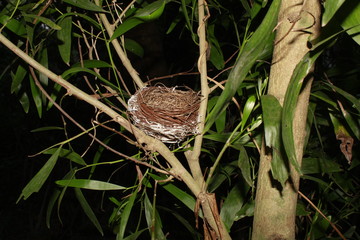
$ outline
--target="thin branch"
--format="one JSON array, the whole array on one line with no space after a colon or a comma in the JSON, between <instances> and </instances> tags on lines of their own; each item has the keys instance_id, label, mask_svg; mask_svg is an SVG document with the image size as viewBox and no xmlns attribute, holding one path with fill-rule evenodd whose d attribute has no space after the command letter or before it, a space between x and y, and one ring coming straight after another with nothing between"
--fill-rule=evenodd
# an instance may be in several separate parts
<instances>
[{"instance_id":1,"label":"thin branch","mask_svg":"<svg viewBox=\"0 0 360 240\"><path fill-rule=\"evenodd\" d=\"M338 234L343 240L347 240L346 239L340 231L336 226L336 225L331 222L331 220L330 220L322 213L320 209L317 208L315 204L302 193L303 192L298 191L298 194L302 197L317 211L325 220L329 222L329 223Z\"/></svg>"},{"instance_id":2,"label":"thin branch","mask_svg":"<svg viewBox=\"0 0 360 240\"><path fill-rule=\"evenodd\" d=\"M130 61L123 50L118 40L114 38L111 42L114 48L122 62L124 66L127 70L130 75L139 88L141 88L145 86L145 85L140 78L137 72L133 67ZM107 32L110 37L114 34L114 30L112 26L108 20L105 14L101 13L102 14L99 14L101 21L105 27L105 28ZM95 4L99 6L101 6L99 0L95 0Z\"/></svg>"},{"instance_id":3,"label":"thin branch","mask_svg":"<svg viewBox=\"0 0 360 240\"><path fill-rule=\"evenodd\" d=\"M207 62L206 55L208 48L208 44L206 40L206 22L209 16L210 15L205 15L205 10L206 2L203 0L198 0L198 9L199 25L198 29L199 43L199 50L198 69L200 73L201 89L202 100L199 109L199 119L198 130L200 134L195 137L195 141L193 150L186 152L185 156L187 158L190 169L195 180L200 186L204 186L204 177L202 173L199 161L203 139L203 133L206 115L208 99L209 92L209 88L207 80Z\"/></svg>"}]
</instances>

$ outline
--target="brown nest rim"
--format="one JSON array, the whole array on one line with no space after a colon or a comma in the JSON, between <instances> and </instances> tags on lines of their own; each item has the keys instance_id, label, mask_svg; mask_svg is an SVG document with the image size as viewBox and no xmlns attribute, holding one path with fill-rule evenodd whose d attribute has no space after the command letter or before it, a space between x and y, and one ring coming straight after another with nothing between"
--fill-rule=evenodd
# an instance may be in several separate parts
<instances>
[{"instance_id":1,"label":"brown nest rim","mask_svg":"<svg viewBox=\"0 0 360 240\"><path fill-rule=\"evenodd\" d=\"M167 143L174 143L182 141L186 137L190 135L194 135L198 133L197 125L199 120L198 113L201 99L199 93L196 92L186 87L182 90L178 87L169 88L164 86L151 86L139 89L128 101L128 111L133 123L147 134Z\"/></svg>"}]
</instances>

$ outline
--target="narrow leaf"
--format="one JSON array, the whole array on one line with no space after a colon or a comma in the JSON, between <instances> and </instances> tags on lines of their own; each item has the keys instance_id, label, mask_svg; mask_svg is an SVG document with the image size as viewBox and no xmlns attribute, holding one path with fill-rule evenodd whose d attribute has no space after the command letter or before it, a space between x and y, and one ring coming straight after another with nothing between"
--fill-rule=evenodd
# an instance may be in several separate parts
<instances>
[{"instance_id":1,"label":"narrow leaf","mask_svg":"<svg viewBox=\"0 0 360 240\"><path fill-rule=\"evenodd\" d=\"M253 110L254 107L256 102L256 98L255 95L251 95L247 100L244 107L243 111L243 115L241 121L241 129L243 130L250 115Z\"/></svg>"},{"instance_id":2,"label":"narrow leaf","mask_svg":"<svg viewBox=\"0 0 360 240\"><path fill-rule=\"evenodd\" d=\"M43 66L47 68L48 68L49 64L48 63L48 50L47 48L43 48L40 53L40 56L39 63ZM48 86L48 78L44 73L40 72L39 73L39 78L40 82L46 86Z\"/></svg>"},{"instance_id":3,"label":"narrow leaf","mask_svg":"<svg viewBox=\"0 0 360 240\"><path fill-rule=\"evenodd\" d=\"M360 113L360 103L359 99L358 99L354 96L338 87L332 84L326 83L325 83L327 86L341 95L345 98L351 103L352 103L354 108ZM336 105L336 103L333 104Z\"/></svg>"},{"instance_id":4,"label":"narrow leaf","mask_svg":"<svg viewBox=\"0 0 360 240\"><path fill-rule=\"evenodd\" d=\"M17 35L21 37L25 37L26 35L26 29L22 23L15 19L10 19L10 17L6 15L2 15L1 17L0 15L0 24L4 25L5 27Z\"/></svg>"},{"instance_id":5,"label":"narrow leaf","mask_svg":"<svg viewBox=\"0 0 360 240\"><path fill-rule=\"evenodd\" d=\"M265 137L265 142L267 147L274 147L278 149L279 149L279 145L281 137L281 120L282 108L279 102L274 96L270 95L265 95L261 96L261 101L263 113L263 117Z\"/></svg>"},{"instance_id":6,"label":"narrow leaf","mask_svg":"<svg viewBox=\"0 0 360 240\"><path fill-rule=\"evenodd\" d=\"M101 8L102 7L98 6L91 1L87 0L64 0L64 2L79 8L91 11L100 12L107 12Z\"/></svg>"},{"instance_id":7,"label":"narrow leaf","mask_svg":"<svg viewBox=\"0 0 360 240\"><path fill-rule=\"evenodd\" d=\"M322 26L324 26L328 24L328 23L333 17L337 11L345 1L346 0L328 0L324 2L324 13L322 17Z\"/></svg>"},{"instance_id":8,"label":"narrow leaf","mask_svg":"<svg viewBox=\"0 0 360 240\"><path fill-rule=\"evenodd\" d=\"M21 96L19 100L19 101L23 108L25 113L28 113L29 111L30 105L30 101L28 96L26 92L24 92Z\"/></svg>"},{"instance_id":9,"label":"narrow leaf","mask_svg":"<svg viewBox=\"0 0 360 240\"><path fill-rule=\"evenodd\" d=\"M34 102L37 109L38 115L40 119L42 116L42 98L41 94L42 94L36 85L32 77L33 76L29 76L31 91L33 99Z\"/></svg>"},{"instance_id":10,"label":"narrow leaf","mask_svg":"<svg viewBox=\"0 0 360 240\"><path fill-rule=\"evenodd\" d=\"M274 36L273 30L276 25L277 21L278 10L280 5L280 0L274 0L262 22L249 40L243 48L233 68L230 73L224 90L220 96L219 100L209 115L206 124L205 131L209 130L210 128L222 111L224 111L246 76L257 60L264 59L270 56L273 48L273 42Z\"/></svg>"},{"instance_id":11,"label":"narrow leaf","mask_svg":"<svg viewBox=\"0 0 360 240\"><path fill-rule=\"evenodd\" d=\"M94 71L87 68L79 67L73 67L62 73L64 74L60 75L65 79L73 74L80 72L84 72L89 73L100 79L102 81L111 87L115 89L117 88L117 87L106 79L102 77L102 76L98 74Z\"/></svg>"},{"instance_id":12,"label":"narrow leaf","mask_svg":"<svg viewBox=\"0 0 360 240\"><path fill-rule=\"evenodd\" d=\"M272 153L271 170L273 178L279 181L283 185L284 185L289 176L288 165L283 157L282 151L283 151L281 135L281 126L282 108L278 100L274 96L268 95L263 95L261 98L262 107L263 111L263 117L265 136L265 141L266 145L272 149Z\"/></svg>"},{"instance_id":13,"label":"narrow leaf","mask_svg":"<svg viewBox=\"0 0 360 240\"><path fill-rule=\"evenodd\" d=\"M144 201L145 213L145 217L147 222L148 228L152 237L151 239L161 240L165 240L166 239L164 234L162 230L162 225L161 220L155 207L150 201L147 195L148 194L145 194ZM154 215L155 213L155 217Z\"/></svg>"},{"instance_id":14,"label":"narrow leaf","mask_svg":"<svg viewBox=\"0 0 360 240\"><path fill-rule=\"evenodd\" d=\"M82 157L78 154L77 153L72 151L72 150L65 149L61 149L59 156L63 158L66 158L78 164L85 166L86 164ZM44 154L53 154L56 150L57 152L57 148L54 148L47 150L42 153ZM63 129L62 127L61 129Z\"/></svg>"},{"instance_id":15,"label":"narrow leaf","mask_svg":"<svg viewBox=\"0 0 360 240\"><path fill-rule=\"evenodd\" d=\"M109 40L110 41L114 40L114 39L119 37L128 31L132 29L138 25L142 23L144 23L144 21L140 19L136 18L130 18L126 20L118 27L116 28L113 34Z\"/></svg>"},{"instance_id":16,"label":"narrow leaf","mask_svg":"<svg viewBox=\"0 0 360 240\"><path fill-rule=\"evenodd\" d=\"M72 179L68 180L59 180L55 183L61 186L66 186L70 187L87 189L92 190L121 190L126 189L125 187L110 183L96 180L80 179Z\"/></svg>"},{"instance_id":17,"label":"narrow leaf","mask_svg":"<svg viewBox=\"0 0 360 240\"><path fill-rule=\"evenodd\" d=\"M63 18L58 22L59 26L61 26L61 30L57 32L57 36L61 44L58 44L58 48L62 59L68 66L70 62L71 51L72 37L72 18L73 17L70 16Z\"/></svg>"},{"instance_id":18,"label":"narrow leaf","mask_svg":"<svg viewBox=\"0 0 360 240\"><path fill-rule=\"evenodd\" d=\"M360 1L345 1L341 9L342 16L339 18L344 20L341 23L342 28L345 29L350 29L346 31L353 39L355 41L360 45Z\"/></svg>"},{"instance_id":19,"label":"narrow leaf","mask_svg":"<svg viewBox=\"0 0 360 240\"><path fill-rule=\"evenodd\" d=\"M124 239L124 236L127 224L136 198L138 189L135 189L132 193L132 194L128 200L126 205L122 213L121 218L119 225L119 231L117 234L116 240L120 240Z\"/></svg>"},{"instance_id":20,"label":"narrow leaf","mask_svg":"<svg viewBox=\"0 0 360 240\"><path fill-rule=\"evenodd\" d=\"M192 196L170 183L160 182L158 183L166 190L179 200L192 211L194 210L196 201ZM166 179L153 174L149 174L153 179L158 180L163 180Z\"/></svg>"},{"instance_id":21,"label":"narrow leaf","mask_svg":"<svg viewBox=\"0 0 360 240\"><path fill-rule=\"evenodd\" d=\"M44 183L47 179L55 165L58 159L61 148L58 148L58 149L49 159L45 164L39 171L24 188L20 196L17 201L18 203L21 198L25 200L34 193L39 191Z\"/></svg>"},{"instance_id":22,"label":"narrow leaf","mask_svg":"<svg viewBox=\"0 0 360 240\"><path fill-rule=\"evenodd\" d=\"M154 2L137 11L135 15L133 16L135 17L145 21L149 21L154 20L160 17L164 10L166 2L165 0L158 0Z\"/></svg>"},{"instance_id":23,"label":"narrow leaf","mask_svg":"<svg viewBox=\"0 0 360 240\"><path fill-rule=\"evenodd\" d=\"M64 128L62 127L52 126L48 126L46 127L42 127L31 130L32 133L45 131L54 130L64 130Z\"/></svg>"},{"instance_id":24,"label":"narrow leaf","mask_svg":"<svg viewBox=\"0 0 360 240\"><path fill-rule=\"evenodd\" d=\"M49 200L46 213L46 225L49 230L50 228L50 226L51 214L56 202L60 195L61 191L59 189L55 188Z\"/></svg>"},{"instance_id":25,"label":"narrow leaf","mask_svg":"<svg viewBox=\"0 0 360 240\"><path fill-rule=\"evenodd\" d=\"M23 14L24 17L27 17L36 19L41 22L45 24L51 28L55 30L61 30L61 26L58 25L51 20L47 18L33 14Z\"/></svg>"},{"instance_id":26,"label":"narrow leaf","mask_svg":"<svg viewBox=\"0 0 360 240\"><path fill-rule=\"evenodd\" d=\"M110 68L112 67L111 64L108 63L104 61L100 60L85 60L81 63L76 63L71 66L71 68L83 67L86 68Z\"/></svg>"},{"instance_id":27,"label":"narrow leaf","mask_svg":"<svg viewBox=\"0 0 360 240\"><path fill-rule=\"evenodd\" d=\"M239 212L243 205L246 198L246 196L249 190L250 189L248 185L244 184L236 184L231 190L227 196L221 208L220 216L224 223L227 230L228 231L230 231L231 227L235 221L236 215Z\"/></svg>"},{"instance_id":28,"label":"narrow leaf","mask_svg":"<svg viewBox=\"0 0 360 240\"><path fill-rule=\"evenodd\" d=\"M294 114L298 97L300 93L302 85L304 80L312 70L315 61L320 55L323 51L327 45L328 38L314 47L314 49L307 53L303 58L297 65L290 80L288 88L285 95L284 104L282 114L282 139L284 148L289 159L291 164L294 166L297 171L301 173L300 167L296 157L295 151L295 147L293 129L293 122Z\"/></svg>"},{"instance_id":29,"label":"narrow leaf","mask_svg":"<svg viewBox=\"0 0 360 240\"><path fill-rule=\"evenodd\" d=\"M83 194L79 188L74 188L75 194L81 206L85 213L103 237L104 234L101 226L95 214L88 203Z\"/></svg>"},{"instance_id":30,"label":"narrow leaf","mask_svg":"<svg viewBox=\"0 0 360 240\"><path fill-rule=\"evenodd\" d=\"M138 230L125 238L122 240L135 240L144 232L148 230L146 227L145 229L139 230Z\"/></svg>"},{"instance_id":31,"label":"narrow leaf","mask_svg":"<svg viewBox=\"0 0 360 240\"><path fill-rule=\"evenodd\" d=\"M251 167L247 153L245 148L243 147L242 147L239 152L238 165L238 166L240 169L243 177L249 186L253 186L253 180L251 176Z\"/></svg>"},{"instance_id":32,"label":"narrow leaf","mask_svg":"<svg viewBox=\"0 0 360 240\"><path fill-rule=\"evenodd\" d=\"M125 38L125 49L131 52L141 58L144 56L144 50L142 46L140 44L135 41L131 39Z\"/></svg>"},{"instance_id":33,"label":"narrow leaf","mask_svg":"<svg viewBox=\"0 0 360 240\"><path fill-rule=\"evenodd\" d=\"M19 87L27 73L26 69L20 65L18 65L15 75L12 77L11 92L12 93L18 91Z\"/></svg>"}]
</instances>

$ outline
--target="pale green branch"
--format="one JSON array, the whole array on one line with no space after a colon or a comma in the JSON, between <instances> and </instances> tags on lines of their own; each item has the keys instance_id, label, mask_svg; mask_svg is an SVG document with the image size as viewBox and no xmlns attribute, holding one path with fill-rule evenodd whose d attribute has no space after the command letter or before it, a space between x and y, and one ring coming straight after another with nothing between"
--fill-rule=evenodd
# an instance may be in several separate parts
<instances>
[{"instance_id":1,"label":"pale green branch","mask_svg":"<svg viewBox=\"0 0 360 240\"><path fill-rule=\"evenodd\" d=\"M139 88L146 86L140 78L138 72L135 70L130 61L123 50L118 40L114 38L111 42L114 48L122 62L124 66L127 70L130 75ZM108 20L105 14L101 13L100 12L99 16L107 32L110 37L114 34L114 30L112 26ZM101 6L99 0L95 0L95 3L99 6Z\"/></svg>"}]
</instances>

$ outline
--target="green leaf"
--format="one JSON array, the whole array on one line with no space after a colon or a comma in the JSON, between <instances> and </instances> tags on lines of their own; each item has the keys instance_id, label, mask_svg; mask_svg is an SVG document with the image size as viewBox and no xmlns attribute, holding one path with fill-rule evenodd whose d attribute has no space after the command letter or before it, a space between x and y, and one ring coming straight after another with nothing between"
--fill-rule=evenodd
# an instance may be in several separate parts
<instances>
[{"instance_id":1,"label":"green leaf","mask_svg":"<svg viewBox=\"0 0 360 240\"><path fill-rule=\"evenodd\" d=\"M166 239L164 234L162 230L162 225L161 220L157 211L154 204L151 203L146 193L145 194L144 200L145 216L147 223L148 228L152 237L151 239L161 240L165 240Z\"/></svg>"},{"instance_id":2,"label":"green leaf","mask_svg":"<svg viewBox=\"0 0 360 240\"><path fill-rule=\"evenodd\" d=\"M265 140L266 146L271 147L272 151L271 170L273 178L279 181L283 185L284 185L289 176L288 167L282 154L281 127L282 108L278 100L274 96L268 95L261 96L261 100L263 112L263 117L265 136Z\"/></svg>"},{"instance_id":3,"label":"green leaf","mask_svg":"<svg viewBox=\"0 0 360 240\"><path fill-rule=\"evenodd\" d=\"M144 21L149 21L154 20L160 17L162 14L164 10L166 3L166 1L164 0L158 0L154 2L137 11L134 16L135 17Z\"/></svg>"},{"instance_id":4,"label":"green leaf","mask_svg":"<svg viewBox=\"0 0 360 240\"><path fill-rule=\"evenodd\" d=\"M226 111L222 112L218 118L216 119L215 123L217 132L220 133L221 133L225 130L226 120L226 112L224 112Z\"/></svg>"},{"instance_id":5,"label":"green leaf","mask_svg":"<svg viewBox=\"0 0 360 240\"><path fill-rule=\"evenodd\" d=\"M235 133L233 137L233 139L237 139L233 142L231 142L231 147L235 148L236 149L240 149L242 145L243 146L253 146L253 143L249 141L251 140L249 136L247 134ZM204 135L204 139L207 139L218 142L226 143L231 134L232 133L217 133L215 134L210 134ZM240 136L238 135L241 134Z\"/></svg>"},{"instance_id":6,"label":"green leaf","mask_svg":"<svg viewBox=\"0 0 360 240\"><path fill-rule=\"evenodd\" d=\"M198 233L194 227L194 225L192 222L188 222L192 220L190 219L186 219L186 218L182 216L182 212L178 211L177 210L177 209L172 208L168 208L160 206L156 207L160 210L162 210L166 211L170 213L191 233L191 235L193 238L195 240L201 239L199 231Z\"/></svg>"},{"instance_id":7,"label":"green leaf","mask_svg":"<svg viewBox=\"0 0 360 240\"><path fill-rule=\"evenodd\" d=\"M269 57L273 47L273 42L274 36L273 30L277 23L277 17L280 4L280 0L274 0L265 17L260 25L251 37L245 44L233 68L230 73L224 90L220 96L216 105L208 116L205 131L208 131L217 118L225 109L250 70L257 61Z\"/></svg>"},{"instance_id":8,"label":"green leaf","mask_svg":"<svg viewBox=\"0 0 360 240\"><path fill-rule=\"evenodd\" d=\"M58 45L59 52L62 59L68 66L70 62L71 53L72 35L72 18L73 17L69 16L68 17L62 18L58 23L61 28L61 30L57 32L57 37L61 43L59 44Z\"/></svg>"},{"instance_id":9,"label":"green leaf","mask_svg":"<svg viewBox=\"0 0 360 240\"><path fill-rule=\"evenodd\" d=\"M274 147L280 150L281 130L280 132L281 126L281 120L282 108L279 102L274 96L270 95L264 95L262 96L261 97L261 101L263 113L263 117L265 137L265 143L267 147Z\"/></svg>"},{"instance_id":10,"label":"green leaf","mask_svg":"<svg viewBox=\"0 0 360 240\"><path fill-rule=\"evenodd\" d=\"M20 65L18 65L15 75L12 77L11 92L12 93L16 92L18 91L21 84L23 80L27 73L27 70L23 67Z\"/></svg>"},{"instance_id":11,"label":"green leaf","mask_svg":"<svg viewBox=\"0 0 360 240\"><path fill-rule=\"evenodd\" d=\"M24 24L23 24L17 20L12 18L10 20L10 17L6 15L2 15L1 17L0 15L0 24L5 25L5 27L17 35L21 37L25 37L27 32L25 27Z\"/></svg>"},{"instance_id":12,"label":"green leaf","mask_svg":"<svg viewBox=\"0 0 360 240\"><path fill-rule=\"evenodd\" d=\"M233 172L238 169L238 162L236 161L234 161L229 163L224 166L219 166L219 171L212 177L210 182L209 185L208 190L210 193L214 192L217 188L221 186L221 185L225 180L229 179Z\"/></svg>"},{"instance_id":13,"label":"green leaf","mask_svg":"<svg viewBox=\"0 0 360 240\"><path fill-rule=\"evenodd\" d=\"M78 164L85 166L86 164L82 157L78 154L77 153L72 151L72 150L65 149L61 149L59 156L63 158L66 158ZM43 152L43 154L53 154L56 150L57 152L58 148L51 148L53 149L49 149ZM61 129L63 129L62 127Z\"/></svg>"},{"instance_id":14,"label":"green leaf","mask_svg":"<svg viewBox=\"0 0 360 240\"><path fill-rule=\"evenodd\" d=\"M136 18L130 18L126 20L120 25L116 28L113 34L110 38L109 40L110 42L116 38L120 37L122 35L128 31L132 29L138 25L142 23L144 23L144 21L140 19Z\"/></svg>"},{"instance_id":15,"label":"green leaf","mask_svg":"<svg viewBox=\"0 0 360 240\"><path fill-rule=\"evenodd\" d=\"M124 239L124 236L126 228L131 212L132 209L134 205L135 200L137 195L138 189L135 189L132 193L126 204L126 205L121 215L121 217L119 225L119 231L117 234L116 240L120 240Z\"/></svg>"},{"instance_id":16,"label":"green leaf","mask_svg":"<svg viewBox=\"0 0 360 240\"><path fill-rule=\"evenodd\" d=\"M244 184L236 184L231 190L227 196L221 208L220 215L221 218L228 232L230 232L231 227L235 221L236 215L241 209L245 201L247 193L248 193L249 189L250 189L248 185Z\"/></svg>"},{"instance_id":17,"label":"green leaf","mask_svg":"<svg viewBox=\"0 0 360 240\"><path fill-rule=\"evenodd\" d=\"M131 52L141 58L144 56L144 50L142 46L138 43L135 41L131 39L125 38L125 43L124 45L126 50L130 51Z\"/></svg>"},{"instance_id":18,"label":"green leaf","mask_svg":"<svg viewBox=\"0 0 360 240\"><path fill-rule=\"evenodd\" d=\"M29 111L30 105L30 101L28 96L26 92L23 92L23 93L20 98L19 101L23 108L25 113L28 113Z\"/></svg>"},{"instance_id":19,"label":"green leaf","mask_svg":"<svg viewBox=\"0 0 360 240\"><path fill-rule=\"evenodd\" d=\"M61 26L58 25L51 20L47 18L33 14L23 14L24 17L27 17L31 18L36 19L41 22L45 24L51 28L55 30L60 30L62 29Z\"/></svg>"},{"instance_id":20,"label":"green leaf","mask_svg":"<svg viewBox=\"0 0 360 240\"><path fill-rule=\"evenodd\" d=\"M79 188L74 188L75 194L81 206L85 213L103 237L104 234L101 226L95 214L88 203L83 194Z\"/></svg>"},{"instance_id":21,"label":"green leaf","mask_svg":"<svg viewBox=\"0 0 360 240\"><path fill-rule=\"evenodd\" d=\"M160 185L166 190L179 200L192 211L194 210L196 202L196 199L187 193L180 189L174 185L168 182L167 183L163 182L159 182ZM167 179L156 175L149 173L149 174L153 179L158 180L162 180Z\"/></svg>"},{"instance_id":22,"label":"green leaf","mask_svg":"<svg viewBox=\"0 0 360 240\"><path fill-rule=\"evenodd\" d=\"M319 157L315 158L303 158L302 163L302 167L301 167L303 174L329 173L338 172L342 171L341 166L333 160L322 157Z\"/></svg>"},{"instance_id":23,"label":"green leaf","mask_svg":"<svg viewBox=\"0 0 360 240\"><path fill-rule=\"evenodd\" d=\"M253 186L253 180L251 174L251 167L247 153L245 148L243 147L242 146L239 152L238 165L238 166L240 169L243 177L249 186Z\"/></svg>"},{"instance_id":24,"label":"green leaf","mask_svg":"<svg viewBox=\"0 0 360 240\"><path fill-rule=\"evenodd\" d=\"M17 201L18 203L21 198L25 200L34 193L39 191L44 183L46 181L55 165L58 159L60 153L61 147L49 158L49 159L45 164L23 189L21 194Z\"/></svg>"},{"instance_id":25,"label":"green leaf","mask_svg":"<svg viewBox=\"0 0 360 240\"><path fill-rule=\"evenodd\" d=\"M61 88L63 87L59 84L55 83L51 92L51 95L50 96L53 101L55 101L56 100ZM51 101L48 102L47 110L48 110L53 106L53 102Z\"/></svg>"},{"instance_id":26,"label":"green leaf","mask_svg":"<svg viewBox=\"0 0 360 240\"><path fill-rule=\"evenodd\" d=\"M301 203L297 203L296 210L296 216L308 216L312 213L306 210L306 206L305 205Z\"/></svg>"},{"instance_id":27,"label":"green leaf","mask_svg":"<svg viewBox=\"0 0 360 240\"><path fill-rule=\"evenodd\" d=\"M256 102L256 97L255 95L251 95L247 100L244 107L243 111L243 115L241 121L241 129L242 131L245 127L247 121L249 117L252 112Z\"/></svg>"},{"instance_id":28,"label":"green leaf","mask_svg":"<svg viewBox=\"0 0 360 240\"><path fill-rule=\"evenodd\" d=\"M110 68L112 67L111 64L108 63L104 61L100 60L85 60L81 63L79 62L72 65L71 68L76 68L80 67L89 68Z\"/></svg>"},{"instance_id":29,"label":"green leaf","mask_svg":"<svg viewBox=\"0 0 360 240\"><path fill-rule=\"evenodd\" d=\"M327 86L344 97L345 98L351 103L352 103L354 108L360 113L360 103L359 99L338 87L337 87L334 85L327 83L325 83ZM335 104L336 106L336 103Z\"/></svg>"},{"instance_id":30,"label":"green leaf","mask_svg":"<svg viewBox=\"0 0 360 240\"><path fill-rule=\"evenodd\" d=\"M40 53L39 59L39 63L46 68L48 68L49 64L48 63L48 50L47 48L43 48ZM46 86L48 86L48 78L44 73L40 72L39 73L39 81Z\"/></svg>"},{"instance_id":31,"label":"green leaf","mask_svg":"<svg viewBox=\"0 0 360 240\"><path fill-rule=\"evenodd\" d=\"M50 226L51 214L56 202L60 195L61 191L59 189L55 188L49 200L46 213L46 225L50 230Z\"/></svg>"},{"instance_id":32,"label":"green leaf","mask_svg":"<svg viewBox=\"0 0 360 240\"><path fill-rule=\"evenodd\" d=\"M293 119L298 97L300 93L303 82L307 80L305 79L312 70L314 64L316 60L324 50L326 48L328 41L332 39L332 37L328 38L314 46L314 48L306 54L303 58L297 65L293 73L288 86L285 96L282 114L282 137L283 145L290 162L300 174L301 172L300 167L296 157L295 148L293 129Z\"/></svg>"},{"instance_id":33,"label":"green leaf","mask_svg":"<svg viewBox=\"0 0 360 240\"><path fill-rule=\"evenodd\" d=\"M346 0L328 0L324 2L324 13L322 16L322 26L324 26L328 24L328 23L333 17L337 11L345 1Z\"/></svg>"},{"instance_id":34,"label":"green leaf","mask_svg":"<svg viewBox=\"0 0 360 240\"><path fill-rule=\"evenodd\" d=\"M89 73L100 79L102 81L111 87L115 89L117 88L117 87L106 79L102 77L102 76L98 74L94 71L87 68L79 67L73 67L63 72L61 76L65 79L70 76L76 73L80 72L84 72Z\"/></svg>"},{"instance_id":35,"label":"green leaf","mask_svg":"<svg viewBox=\"0 0 360 240\"><path fill-rule=\"evenodd\" d=\"M108 12L104 10L99 6L95 4L91 1L87 0L63 0L64 2L79 8L91 11L100 12Z\"/></svg>"},{"instance_id":36,"label":"green leaf","mask_svg":"<svg viewBox=\"0 0 360 240\"><path fill-rule=\"evenodd\" d=\"M222 51L219 43L216 37L215 36L215 26L216 25L212 24L208 26L207 31L208 35L208 39L210 46L210 62L219 70L223 69L225 65L225 63Z\"/></svg>"},{"instance_id":37,"label":"green leaf","mask_svg":"<svg viewBox=\"0 0 360 240\"><path fill-rule=\"evenodd\" d=\"M360 45L360 1L346 1L343 5L341 9L342 14L340 18L342 19L341 25L343 29L350 29L346 31L353 39L355 41Z\"/></svg>"},{"instance_id":38,"label":"green leaf","mask_svg":"<svg viewBox=\"0 0 360 240\"><path fill-rule=\"evenodd\" d=\"M40 119L42 116L42 94L36 85L32 77L33 76L29 76L30 84L33 100L37 109L38 115Z\"/></svg>"},{"instance_id":39,"label":"green leaf","mask_svg":"<svg viewBox=\"0 0 360 240\"><path fill-rule=\"evenodd\" d=\"M72 179L68 180L59 180L55 183L61 186L66 186L70 187L87 189L92 190L121 190L126 189L125 187L118 185L106 182L96 180L82 179Z\"/></svg>"},{"instance_id":40,"label":"green leaf","mask_svg":"<svg viewBox=\"0 0 360 240\"><path fill-rule=\"evenodd\" d=\"M138 230L125 238L122 240L135 240L144 232L148 230L148 228L144 228L146 229Z\"/></svg>"},{"instance_id":41,"label":"green leaf","mask_svg":"<svg viewBox=\"0 0 360 240\"><path fill-rule=\"evenodd\" d=\"M245 217L249 217L254 216L255 201L251 201L247 203L236 213L235 218L234 220L237 221Z\"/></svg>"},{"instance_id":42,"label":"green leaf","mask_svg":"<svg viewBox=\"0 0 360 240\"><path fill-rule=\"evenodd\" d=\"M62 127L51 126L47 126L47 127L36 128L36 129L31 130L32 133L45 131L54 130L64 130L64 128Z\"/></svg>"}]
</instances>

